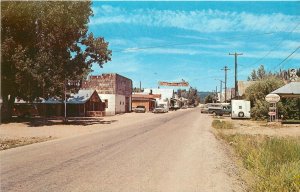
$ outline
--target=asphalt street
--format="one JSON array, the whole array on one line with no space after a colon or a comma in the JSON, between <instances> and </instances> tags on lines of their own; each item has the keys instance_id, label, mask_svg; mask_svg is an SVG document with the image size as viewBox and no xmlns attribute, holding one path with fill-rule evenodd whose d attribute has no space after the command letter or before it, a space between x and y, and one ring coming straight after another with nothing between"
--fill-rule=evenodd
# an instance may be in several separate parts
<instances>
[{"instance_id":1,"label":"asphalt street","mask_svg":"<svg viewBox=\"0 0 300 192\"><path fill-rule=\"evenodd\" d=\"M215 137L211 130L211 117L200 113L198 107L165 114L157 114L154 118L136 123L121 125L116 129L101 131L94 133L20 147L0 152L1 171L1 192L12 191L12 192L25 191L43 192L48 191L63 192L67 191L78 192L86 191L109 192L121 191L128 192L177 192L244 191L238 178L237 169L229 155L224 144Z\"/></svg>"}]
</instances>

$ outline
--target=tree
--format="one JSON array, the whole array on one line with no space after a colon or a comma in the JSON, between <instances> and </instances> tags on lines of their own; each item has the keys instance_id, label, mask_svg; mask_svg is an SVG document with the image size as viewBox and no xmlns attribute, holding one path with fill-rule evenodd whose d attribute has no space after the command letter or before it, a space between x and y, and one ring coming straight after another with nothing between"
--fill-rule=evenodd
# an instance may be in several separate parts
<instances>
[{"instance_id":1,"label":"tree","mask_svg":"<svg viewBox=\"0 0 300 192\"><path fill-rule=\"evenodd\" d=\"M252 70L250 77L249 75L248 80L250 80L254 81L258 79L257 76L256 71L254 68L253 71Z\"/></svg>"},{"instance_id":2,"label":"tree","mask_svg":"<svg viewBox=\"0 0 300 192\"><path fill-rule=\"evenodd\" d=\"M246 99L250 101L252 107L251 112L253 118L258 119L264 119L268 117L268 111L269 103L265 101L265 96L268 94L284 85L284 81L279 78L273 76L261 80L256 82L248 87L245 92ZM280 101L277 106L279 110L284 111L284 110L282 105Z\"/></svg>"},{"instance_id":3,"label":"tree","mask_svg":"<svg viewBox=\"0 0 300 192\"><path fill-rule=\"evenodd\" d=\"M266 72L263 65L260 65L260 66L257 71L257 78L260 80L264 79L265 77L266 79L267 74L266 76Z\"/></svg>"},{"instance_id":4,"label":"tree","mask_svg":"<svg viewBox=\"0 0 300 192\"><path fill-rule=\"evenodd\" d=\"M206 96L205 99L205 103L215 103L216 102L216 98L214 94L210 94Z\"/></svg>"},{"instance_id":5,"label":"tree","mask_svg":"<svg viewBox=\"0 0 300 192\"><path fill-rule=\"evenodd\" d=\"M5 119L11 117L12 107L16 97L20 98L26 101L32 101L39 97L63 96L62 95L66 80L82 80L91 70L92 63L96 63L101 66L111 59L111 52L108 48L108 43L101 37L96 39L92 33L88 34L88 27L89 17L92 16L91 2L85 1L79 2L1 2L1 73L1 96L3 100L3 105L1 111L1 117Z\"/></svg>"}]
</instances>

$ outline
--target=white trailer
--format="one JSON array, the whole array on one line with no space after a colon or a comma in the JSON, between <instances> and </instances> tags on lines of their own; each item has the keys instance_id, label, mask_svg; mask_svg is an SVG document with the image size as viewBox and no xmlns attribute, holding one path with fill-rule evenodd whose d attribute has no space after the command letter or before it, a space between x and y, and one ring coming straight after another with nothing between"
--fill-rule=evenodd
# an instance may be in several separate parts
<instances>
[{"instance_id":1,"label":"white trailer","mask_svg":"<svg viewBox=\"0 0 300 192\"><path fill-rule=\"evenodd\" d=\"M231 112L231 118L234 119L249 119L251 118L251 114L250 109L251 111L250 101L242 100L231 100L232 111Z\"/></svg>"}]
</instances>

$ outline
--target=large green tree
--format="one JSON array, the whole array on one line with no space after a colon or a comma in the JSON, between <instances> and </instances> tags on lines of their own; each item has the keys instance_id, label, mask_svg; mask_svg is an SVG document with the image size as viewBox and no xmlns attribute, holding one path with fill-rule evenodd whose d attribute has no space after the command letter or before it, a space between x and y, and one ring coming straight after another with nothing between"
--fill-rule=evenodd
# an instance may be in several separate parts
<instances>
[{"instance_id":1,"label":"large green tree","mask_svg":"<svg viewBox=\"0 0 300 192\"><path fill-rule=\"evenodd\" d=\"M89 17L92 16L91 3L87 1L73 2L35 2L1 2L1 96L3 101L1 113L2 118L7 118L11 116L11 112L12 106L16 97L20 98L26 101L32 101L39 97L48 97L57 96L61 97L66 80L81 80L90 72L93 62L101 66L111 59L111 52L108 48L108 43L101 37L95 38L92 33L88 33L88 27Z\"/></svg>"}]
</instances>

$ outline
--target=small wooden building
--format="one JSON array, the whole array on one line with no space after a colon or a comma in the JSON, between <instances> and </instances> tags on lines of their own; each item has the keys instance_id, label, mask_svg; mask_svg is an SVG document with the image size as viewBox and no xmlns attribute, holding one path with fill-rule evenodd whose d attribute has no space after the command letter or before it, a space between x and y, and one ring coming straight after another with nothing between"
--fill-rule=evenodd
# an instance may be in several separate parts
<instances>
[{"instance_id":1,"label":"small wooden building","mask_svg":"<svg viewBox=\"0 0 300 192\"><path fill-rule=\"evenodd\" d=\"M105 103L101 101L101 100L96 90L78 90L80 91L76 94L71 95L71 97L67 99L66 106L67 117L80 117L101 116L105 116ZM63 100L55 98L51 98L47 100L46 100L41 103L41 107L39 107L40 114L43 116L43 114L47 116L64 116L64 111L65 109Z\"/></svg>"}]
</instances>

